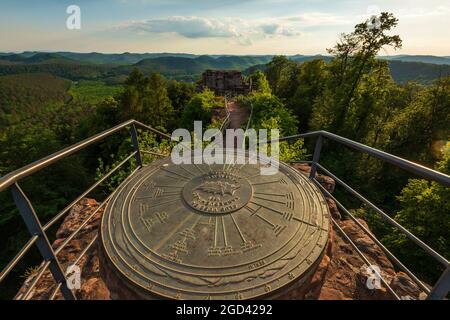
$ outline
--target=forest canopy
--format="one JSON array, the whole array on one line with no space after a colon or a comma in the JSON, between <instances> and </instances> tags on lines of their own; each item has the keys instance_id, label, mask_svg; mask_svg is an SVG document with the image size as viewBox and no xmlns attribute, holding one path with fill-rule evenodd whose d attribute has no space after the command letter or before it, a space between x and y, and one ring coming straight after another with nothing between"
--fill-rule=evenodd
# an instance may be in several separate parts
<instances>
[{"instance_id":1,"label":"forest canopy","mask_svg":"<svg viewBox=\"0 0 450 320\"><path fill-rule=\"evenodd\" d=\"M400 48L402 41L398 35L393 35L398 21L391 13L381 13L379 29L369 28L366 22L356 25L353 32L343 35L329 51L330 57L300 61L284 56L248 59L197 59L188 80L196 79L203 65L249 66L253 64L263 64L263 68L254 68L247 77L254 85L252 94L234 98L253 112L251 127L268 129L277 128L282 136L317 130L326 130L449 174L450 100L450 75L422 83L411 81L399 83L393 80L389 62L376 58L383 47ZM191 129L195 120L205 121L204 129L218 123L213 118L214 110L223 108L224 100L208 90L198 91L195 83L169 79L152 69L157 61L136 62L137 66L115 66L112 71L105 65L84 64L81 69L73 62L67 63L56 57L57 61L43 65L32 62L0 67L0 98L0 176L101 131L133 118L168 133L179 127ZM406 173L365 155L325 142L320 162L391 215L395 219L448 259L450 255L449 235L450 225L449 189L435 183L413 177ZM63 161L23 182L23 188L30 197L40 218L46 222L103 174L118 164L133 148L128 132L124 132ZM377 237L412 269L432 284L443 270L400 233L388 227L372 211L338 188L335 193L350 210L366 220ZM1 203L0 228L3 244L0 254L0 266L4 266L29 237L7 191L0 194ZM314 143L300 140L294 143L282 145L282 161L311 159ZM171 146L154 135L140 132L142 146L152 151L167 154ZM101 191L93 195L100 200L131 171L133 163ZM160 58L159 72L168 72L167 64L175 59ZM178 64L169 69L170 73L185 77ZM18 277L26 271L24 264L14 274ZM40 263L35 252L28 262ZM156 158L147 155L144 161L151 162ZM15 289L12 285L9 291L1 294L13 293ZM125 74L123 81L112 81ZM183 57L183 69L189 58Z\"/></svg>"}]
</instances>

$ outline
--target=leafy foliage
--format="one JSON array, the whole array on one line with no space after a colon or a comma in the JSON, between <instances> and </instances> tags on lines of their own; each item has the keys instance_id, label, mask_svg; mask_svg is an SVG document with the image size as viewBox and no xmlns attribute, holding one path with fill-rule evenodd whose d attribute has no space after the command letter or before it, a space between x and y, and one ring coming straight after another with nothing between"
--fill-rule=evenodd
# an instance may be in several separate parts
<instances>
[{"instance_id":1,"label":"leafy foliage","mask_svg":"<svg viewBox=\"0 0 450 320\"><path fill-rule=\"evenodd\" d=\"M431 182L421 179L411 179L408 183L402 190L398 198L400 205L400 210L395 214L394 219L415 235L449 260L450 257L450 245L449 241L450 237L450 188L435 182ZM421 270L428 270L431 274L425 275L430 280L438 277L443 270L430 256L420 249L414 244L403 234L396 230L387 236L382 240L394 250L401 259ZM450 143L449 141L443 150L443 159L436 164L436 169L444 173L450 174ZM434 269L429 267L434 265Z\"/></svg>"},{"instance_id":2,"label":"leafy foliage","mask_svg":"<svg viewBox=\"0 0 450 320\"><path fill-rule=\"evenodd\" d=\"M186 106L191 99L195 93L196 89L193 83L181 82L174 80L170 80L167 85L167 89L168 95L170 99L175 110L179 112Z\"/></svg>"},{"instance_id":3,"label":"leafy foliage","mask_svg":"<svg viewBox=\"0 0 450 320\"><path fill-rule=\"evenodd\" d=\"M161 157L155 154L169 155L172 147L173 147L173 142L166 140L162 140L156 137L156 135L148 131L138 130L139 144L141 152L141 158L144 165L149 164ZM130 155L130 150L132 150L132 144L130 136L129 138L123 139L117 151L109 156L106 161L101 158L97 159L99 164L96 170L96 180L101 179L106 174L118 166L126 157ZM132 172L136 167L136 161L134 156L129 162L116 171L116 172L105 184L105 191L108 195L115 190ZM153 152L151 154L145 152L145 151Z\"/></svg>"},{"instance_id":4,"label":"leafy foliage","mask_svg":"<svg viewBox=\"0 0 450 320\"><path fill-rule=\"evenodd\" d=\"M123 119L129 119L133 118L156 128L165 126L172 121L174 113L173 107L167 93L165 79L159 74L153 74L149 77L145 77L138 69L134 69L125 83L125 88L123 93L120 98L122 107L121 111Z\"/></svg>"},{"instance_id":5,"label":"leafy foliage","mask_svg":"<svg viewBox=\"0 0 450 320\"><path fill-rule=\"evenodd\" d=\"M389 62L376 59L378 53L384 46L401 47L401 41L399 37L390 33L397 24L397 20L392 14L382 13L380 18L381 24L379 29L370 29L366 23L357 24L353 33L343 35L335 47L329 50L332 57L328 64L321 59L298 64L285 57L276 57L265 67L265 74L276 97L298 117L301 131L316 130L327 130L399 156L431 166L442 157L438 150L450 137L450 77L440 77L428 86L412 82L398 84L393 81L389 68L402 62ZM387 212L397 212L393 217L428 243L437 251L448 257L448 224L450 220L448 214L448 188L422 180L409 180L405 172L364 154L350 151L325 140L320 162ZM357 215L364 218L377 236L416 272L433 282L442 270L428 258L400 233L389 226L375 213L338 188L335 193L341 201ZM437 164L437 169L445 172L445 155L443 160ZM271 110L270 105L266 105L263 110ZM259 124L268 125L264 118Z\"/></svg>"},{"instance_id":6,"label":"leafy foliage","mask_svg":"<svg viewBox=\"0 0 450 320\"><path fill-rule=\"evenodd\" d=\"M123 89L121 85L107 85L105 82L97 80L96 81L88 80L82 80L72 84L69 93L72 97L72 99L77 100L84 103L93 104L97 104L101 102L105 97L111 97L119 95Z\"/></svg>"},{"instance_id":7,"label":"leafy foliage","mask_svg":"<svg viewBox=\"0 0 450 320\"><path fill-rule=\"evenodd\" d=\"M260 129L280 129L280 136L288 136L297 133L297 119L293 116L291 111L284 106L280 99L273 95L261 93L256 93L248 97L247 103L244 101L248 108L253 107L253 116L251 120L251 127L257 130Z\"/></svg>"},{"instance_id":8,"label":"leafy foliage","mask_svg":"<svg viewBox=\"0 0 450 320\"><path fill-rule=\"evenodd\" d=\"M223 101L217 99L212 91L206 89L202 92L198 93L194 95L186 106L183 110L181 116L181 123L183 127L189 130L193 130L194 126L194 121L202 121L204 126L208 126L211 121L212 109L217 108L223 107Z\"/></svg>"},{"instance_id":9,"label":"leafy foliage","mask_svg":"<svg viewBox=\"0 0 450 320\"><path fill-rule=\"evenodd\" d=\"M165 80L159 74L149 78L141 77L142 82L134 82L132 78L123 92L114 86L110 87L98 82L85 82L76 84L71 87L70 81L41 73L0 77L0 95L2 102L0 116L0 177L43 157L128 119L129 106L125 94L132 92L137 86L142 85L145 95L138 92L136 105L140 105L144 109L132 116L153 119L152 125L170 126L171 118L171 102L167 95ZM125 131L109 137L103 142L89 147L73 156L64 159L22 181L20 185L31 200L40 219L45 223L91 185L101 175L113 168L133 150L129 134ZM0 252L0 267L4 267L30 236L27 232L13 202L9 192L1 192L0 197L2 208L0 215L0 230L4 244ZM2 298L11 297L21 282L17 280L30 264L40 263L40 256L33 251L8 279L13 279L0 294ZM100 200L135 166L133 158L131 163L121 169L91 195ZM164 154L168 152L169 145L149 133L140 132L141 146L147 150ZM156 156L147 154L142 156L145 162L152 161Z\"/></svg>"},{"instance_id":10,"label":"leafy foliage","mask_svg":"<svg viewBox=\"0 0 450 320\"><path fill-rule=\"evenodd\" d=\"M243 69L252 66L250 77L255 93L238 99L241 104L254 110L251 126L256 129L279 129L281 137L311 130L327 130L374 147L449 173L450 76L448 66L426 65L414 62L386 61L377 59L377 55L384 46L401 47L400 37L390 34L398 21L392 14L382 13L380 29L372 29L365 23L358 24L352 33L343 35L339 41L329 52L332 56L311 57L299 56L230 57L146 55L126 54L122 55L76 54L72 53L0 56L0 79L0 176L91 135L133 118L166 132L180 126L192 130L194 120L202 120L205 128L220 127L221 121L213 116L213 109L223 108L223 100L208 90L197 92L194 84L167 80L157 72L173 78L195 81L200 73L208 68ZM409 176L399 170L360 153L355 153L325 142L320 162L388 212L395 212L393 218L449 259L450 218L449 189L421 179L408 180ZM115 167L133 150L129 134L123 132L60 162L20 183L33 202L39 217L46 221L95 181ZM441 270L429 258L400 233L387 225L381 218L338 189L336 194L358 217L364 217L376 235L416 272L433 282ZM0 264L5 265L29 236L26 232L9 194L5 192L0 195L0 229L5 245L0 253ZM283 161L303 160L309 157L303 140L280 143L280 156ZM171 144L149 133L139 132L141 149L166 155ZM100 200L121 182L136 165L134 158L94 195ZM144 162L154 161L158 156L143 153ZM422 84L405 81L416 77ZM444 153L438 151L447 143ZM89 62L103 63L95 66Z\"/></svg>"},{"instance_id":11,"label":"leafy foliage","mask_svg":"<svg viewBox=\"0 0 450 320\"><path fill-rule=\"evenodd\" d=\"M275 129L279 130L280 137L296 134L297 132L298 123L296 118L289 109L284 106L280 99L266 92L269 90L262 90L263 92L256 92L247 97L239 97L240 102L244 107L253 108L253 113L250 127L256 130L263 129L268 130L268 140L272 139L270 130ZM300 139L294 142L282 142L279 144L280 152L279 156L281 161L297 161L306 159L306 150L304 147L304 141ZM270 156L270 147L266 150Z\"/></svg>"},{"instance_id":12,"label":"leafy foliage","mask_svg":"<svg viewBox=\"0 0 450 320\"><path fill-rule=\"evenodd\" d=\"M251 82L254 90L259 93L266 94L271 94L271 88L267 79L265 75L262 71L257 70L257 71L251 74L248 78Z\"/></svg>"},{"instance_id":13,"label":"leafy foliage","mask_svg":"<svg viewBox=\"0 0 450 320\"><path fill-rule=\"evenodd\" d=\"M70 98L67 92L70 85L70 81L61 78L46 74L34 74L32 75L23 74L19 75L0 76L0 118L5 126L5 121L11 120L19 114L24 113L35 114L39 112L39 107L44 103L66 101Z\"/></svg>"}]
</instances>

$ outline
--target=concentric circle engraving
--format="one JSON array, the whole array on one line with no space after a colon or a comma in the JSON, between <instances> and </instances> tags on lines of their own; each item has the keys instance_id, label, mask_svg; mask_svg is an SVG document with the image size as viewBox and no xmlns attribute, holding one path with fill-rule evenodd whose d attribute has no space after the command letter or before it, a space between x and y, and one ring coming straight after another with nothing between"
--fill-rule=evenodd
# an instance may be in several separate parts
<instances>
[{"instance_id":1,"label":"concentric circle engraving","mask_svg":"<svg viewBox=\"0 0 450 320\"><path fill-rule=\"evenodd\" d=\"M183 189L183 198L190 207L200 212L211 214L224 214L236 211L247 205L251 198L252 194L252 188L249 182L244 178L236 174L224 171L212 171L202 175L196 176L186 183Z\"/></svg>"},{"instance_id":2,"label":"concentric circle engraving","mask_svg":"<svg viewBox=\"0 0 450 320\"><path fill-rule=\"evenodd\" d=\"M122 184L108 204L102 219L101 231L103 248L110 264L129 287L144 298L159 297L186 299L247 299L277 294L288 286L301 283L305 276L311 273L322 255L328 239L329 225L328 207L321 193L308 178L284 164L280 163L278 174L264 176L260 174L260 164L249 164L246 157L246 163L234 163L223 165L193 164L175 165L167 158L141 169Z\"/></svg>"}]
</instances>

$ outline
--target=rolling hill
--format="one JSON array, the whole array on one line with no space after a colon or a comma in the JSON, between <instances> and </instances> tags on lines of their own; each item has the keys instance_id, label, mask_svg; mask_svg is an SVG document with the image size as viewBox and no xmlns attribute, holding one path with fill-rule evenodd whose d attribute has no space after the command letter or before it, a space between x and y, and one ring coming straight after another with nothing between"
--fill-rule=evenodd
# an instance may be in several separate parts
<instances>
[{"instance_id":1,"label":"rolling hill","mask_svg":"<svg viewBox=\"0 0 450 320\"><path fill-rule=\"evenodd\" d=\"M171 57L191 58L195 58L197 55L189 54L177 53L173 54L169 53L145 53L141 54L137 53L127 53L129 52L118 54L107 54L94 52L90 53L57 52L60 56L81 62L99 64L124 65L128 65L137 63L145 59L164 57L173 56Z\"/></svg>"},{"instance_id":2,"label":"rolling hill","mask_svg":"<svg viewBox=\"0 0 450 320\"><path fill-rule=\"evenodd\" d=\"M56 53L37 53L30 56L22 54L13 54L0 56L0 60L7 62L11 62L23 64L46 63L77 63L77 61L63 56Z\"/></svg>"},{"instance_id":3,"label":"rolling hill","mask_svg":"<svg viewBox=\"0 0 450 320\"><path fill-rule=\"evenodd\" d=\"M147 75L154 72L158 72L168 78L186 81L196 81L202 72L208 69L240 70L247 74L258 69L264 69L265 65L272 59L274 55L251 55L247 56L229 55L198 55L179 53L150 53L138 54L132 53L114 54L59 52L54 53L38 52L25 52L20 54L8 53L0 54L0 75L40 73L45 73L72 80L102 80L110 83L121 84L133 68L137 68ZM450 57L397 55L389 57L378 57L382 59L388 59L391 73L395 81L400 83L412 80L427 84L440 76L450 75ZM288 58L300 63L317 59L322 59L329 62L332 57L324 55L293 55Z\"/></svg>"},{"instance_id":4,"label":"rolling hill","mask_svg":"<svg viewBox=\"0 0 450 320\"><path fill-rule=\"evenodd\" d=\"M47 74L20 74L16 75L0 76L0 119L2 114L9 114L17 112L27 112L31 113L38 112L41 105L48 102L65 101L70 98L68 92L71 82L65 79Z\"/></svg>"},{"instance_id":5,"label":"rolling hill","mask_svg":"<svg viewBox=\"0 0 450 320\"><path fill-rule=\"evenodd\" d=\"M73 80L88 79L95 79L104 76L111 66L103 65L99 65L80 62L69 58L64 57L56 53L37 53L33 55L16 54L10 55L0 56L0 76L16 74L24 74L45 73Z\"/></svg>"},{"instance_id":6,"label":"rolling hill","mask_svg":"<svg viewBox=\"0 0 450 320\"><path fill-rule=\"evenodd\" d=\"M450 76L450 65L436 64L417 62L393 61L389 61L389 66L391 74L394 80L399 83L403 83L409 81L416 81L425 84L430 84L433 80L437 78L446 76Z\"/></svg>"},{"instance_id":7,"label":"rolling hill","mask_svg":"<svg viewBox=\"0 0 450 320\"><path fill-rule=\"evenodd\" d=\"M153 72L158 72L169 78L173 78L178 79L192 81L199 77L202 72L208 69L239 70L243 70L257 64L264 64L269 62L272 57L266 56L224 56L214 57L205 55L194 58L178 57L169 56L147 59L145 59L133 65L114 68L111 73L115 75L126 74L130 73L133 68L138 68L145 74L149 74Z\"/></svg>"},{"instance_id":8,"label":"rolling hill","mask_svg":"<svg viewBox=\"0 0 450 320\"><path fill-rule=\"evenodd\" d=\"M428 63L416 62L393 61L389 61L389 68L393 79L398 83L404 83L408 81L415 81L424 84L429 84L439 77L450 76L450 65L441 65ZM250 67L243 71L244 75L248 75L258 70L264 71L266 67L266 64L261 64Z\"/></svg>"},{"instance_id":9,"label":"rolling hill","mask_svg":"<svg viewBox=\"0 0 450 320\"><path fill-rule=\"evenodd\" d=\"M321 59L326 61L327 62L331 61L331 56L319 55L296 55L288 57L291 59L291 60L302 63L303 62L311 61L317 59Z\"/></svg>"},{"instance_id":10,"label":"rolling hill","mask_svg":"<svg viewBox=\"0 0 450 320\"><path fill-rule=\"evenodd\" d=\"M429 55L395 55L397 56L381 57L381 56L378 58L392 61L413 62L428 63L435 64L450 65L450 57L441 57Z\"/></svg>"}]
</instances>

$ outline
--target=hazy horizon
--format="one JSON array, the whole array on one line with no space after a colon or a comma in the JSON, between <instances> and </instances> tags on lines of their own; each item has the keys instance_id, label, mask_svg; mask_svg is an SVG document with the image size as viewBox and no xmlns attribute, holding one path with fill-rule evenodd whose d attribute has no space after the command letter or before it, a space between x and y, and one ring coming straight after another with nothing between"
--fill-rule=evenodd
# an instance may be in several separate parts
<instances>
[{"instance_id":1,"label":"hazy horizon","mask_svg":"<svg viewBox=\"0 0 450 320\"><path fill-rule=\"evenodd\" d=\"M326 54L326 50L335 44L341 33L351 32L355 24L367 20L371 14L383 11L392 12L399 20L398 27L392 32L400 35L403 41L403 49L395 51L387 47L379 55L423 55L450 56L450 46L448 31L450 17L450 3L440 0L373 1L365 0L356 2L352 0L333 2L321 0L215 0L207 1L193 0L189 1L175 0L92 0L58 1L54 0L30 1L1 0L0 9L0 52L42 51L47 52L65 51L85 53L97 52L102 53L176 53L232 55L289 55L300 54L305 55ZM70 30L66 29L67 7L74 4L81 8L81 30Z\"/></svg>"},{"instance_id":2,"label":"hazy horizon","mask_svg":"<svg viewBox=\"0 0 450 320\"><path fill-rule=\"evenodd\" d=\"M15 54L30 53L34 52L39 53L49 53L68 52L78 54L93 54L93 53L109 55L110 54L161 54L188 55L192 55L199 56L203 55L214 56L264 56L281 55L279 54L273 54L269 53L255 54L250 53L246 54L220 53L221 52L213 53L204 53L182 52L166 52L162 51L148 52L129 52L125 51L121 52L112 52L90 51L84 51L62 50L25 50L23 51L0 51L1 54ZM391 55L381 54L377 55L381 57L396 56L432 56L445 58L449 58L450 54L446 55L420 54L416 54L396 53ZM291 54L285 54L285 56L294 56L298 55L303 56L327 56L332 57L332 55L319 53L306 54L302 53L295 53Z\"/></svg>"}]
</instances>

